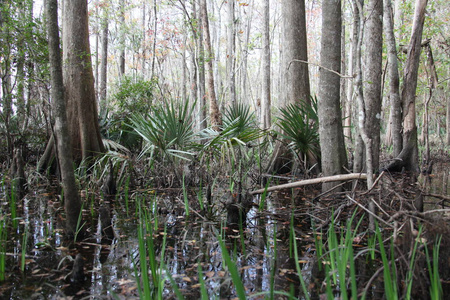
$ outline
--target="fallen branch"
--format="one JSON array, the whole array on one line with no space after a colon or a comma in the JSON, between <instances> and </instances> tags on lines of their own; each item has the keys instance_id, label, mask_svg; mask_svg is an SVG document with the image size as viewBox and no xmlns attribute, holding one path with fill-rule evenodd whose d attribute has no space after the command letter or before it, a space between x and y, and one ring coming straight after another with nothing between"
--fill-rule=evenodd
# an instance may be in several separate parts
<instances>
[{"instance_id":1,"label":"fallen branch","mask_svg":"<svg viewBox=\"0 0 450 300\"><path fill-rule=\"evenodd\" d=\"M308 185L321 183L328 182L343 181L356 179L360 179L367 180L367 174L363 173L352 173L350 174L343 174L325 177L316 178L312 179L298 181L294 182L271 187L267 188L267 191L268 192L278 190L291 188ZM253 195L255 194L259 194L263 193L266 189L264 188L249 192Z\"/></svg>"}]
</instances>

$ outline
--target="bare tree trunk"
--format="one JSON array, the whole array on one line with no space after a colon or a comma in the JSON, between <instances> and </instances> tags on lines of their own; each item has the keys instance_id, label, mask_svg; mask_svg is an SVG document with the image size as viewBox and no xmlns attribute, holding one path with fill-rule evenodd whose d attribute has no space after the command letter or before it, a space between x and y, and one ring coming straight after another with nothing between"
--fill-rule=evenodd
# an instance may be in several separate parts
<instances>
[{"instance_id":1,"label":"bare tree trunk","mask_svg":"<svg viewBox=\"0 0 450 300\"><path fill-rule=\"evenodd\" d=\"M391 0L384 0L384 15L386 44L388 56L389 93L390 103L390 127L389 125L391 136L392 136L393 152L395 158L401 151L403 147L402 132L402 113L400 93L400 78L398 68L398 62L396 44L394 32L393 15Z\"/></svg>"},{"instance_id":2,"label":"bare tree trunk","mask_svg":"<svg viewBox=\"0 0 450 300\"><path fill-rule=\"evenodd\" d=\"M307 64L295 61L296 60L308 61L307 48L307 39L305 13L305 0L286 0L282 2L282 9L284 32L284 50L283 68L284 84L286 92L283 101L285 105L301 101L306 103L310 103L310 88L308 68Z\"/></svg>"},{"instance_id":3,"label":"bare tree trunk","mask_svg":"<svg viewBox=\"0 0 450 300\"><path fill-rule=\"evenodd\" d=\"M342 27L341 4L341 0L326 0L323 2L322 15L322 23L321 56L320 63L324 68L320 69L318 104L319 128L321 150L322 172L324 176L328 176L340 174L346 164L346 155L342 124L342 115L340 107L340 76L329 71L330 69L340 74L341 60L341 35ZM322 190L326 191L335 186L337 182L328 182L322 184Z\"/></svg>"},{"instance_id":4,"label":"bare tree trunk","mask_svg":"<svg viewBox=\"0 0 450 300\"><path fill-rule=\"evenodd\" d=\"M64 80L65 94L67 102L67 115L69 123L70 135L72 139L73 153L77 161L84 161L89 158L98 154L104 150L100 133L98 121L97 105L95 96L94 83L90 53L89 38L88 21L87 0L73 0L64 2L63 31L63 60L65 64L63 69L64 75Z\"/></svg>"},{"instance_id":5,"label":"bare tree trunk","mask_svg":"<svg viewBox=\"0 0 450 300\"><path fill-rule=\"evenodd\" d=\"M209 100L209 106L210 118L211 126L217 131L222 124L221 112L220 113L216 98L214 82L213 68L213 64L214 56L212 51L210 35L209 30L209 25L206 0L201 0L201 16L204 35L204 41L206 49L206 69L208 76L208 91L207 95Z\"/></svg>"},{"instance_id":6,"label":"bare tree trunk","mask_svg":"<svg viewBox=\"0 0 450 300\"><path fill-rule=\"evenodd\" d=\"M270 43L270 0L264 0L264 17L263 38L262 69L262 93L260 123L262 129L269 129L271 126L271 68Z\"/></svg>"},{"instance_id":7,"label":"bare tree trunk","mask_svg":"<svg viewBox=\"0 0 450 300\"><path fill-rule=\"evenodd\" d=\"M232 104L236 102L236 96L235 75L235 63L236 43L235 14L234 12L235 8L235 1L228 1L228 33L227 56L227 61L228 91L230 103Z\"/></svg>"},{"instance_id":8,"label":"bare tree trunk","mask_svg":"<svg viewBox=\"0 0 450 300\"><path fill-rule=\"evenodd\" d=\"M365 62L363 72L363 83L365 114L365 125L366 132L371 141L372 154L371 165L372 170L379 170L380 140L381 101L382 99L381 89L382 73L382 27L383 10L382 1L376 0L369 0L367 4L367 18L365 26L365 35L363 39L365 52L364 58ZM366 165L368 162L368 157L366 157Z\"/></svg>"},{"instance_id":9,"label":"bare tree trunk","mask_svg":"<svg viewBox=\"0 0 450 300\"><path fill-rule=\"evenodd\" d=\"M101 23L102 27L102 35L101 37L102 47L100 75L100 94L99 92L100 100L100 109L106 109L107 87L107 67L108 45L108 7L103 7L103 15Z\"/></svg>"},{"instance_id":10,"label":"bare tree trunk","mask_svg":"<svg viewBox=\"0 0 450 300\"><path fill-rule=\"evenodd\" d=\"M71 141L69 133L66 111L66 105L64 97L63 79L59 39L59 33L57 11L57 0L46 0L46 10L48 21L47 27L48 31L50 68L52 89L51 92L52 103L55 120L55 135L56 135L58 159L60 168L62 184L64 191L64 204L66 215L66 233L70 236L76 235L78 221L81 211L81 204L75 179L73 167Z\"/></svg>"},{"instance_id":11,"label":"bare tree trunk","mask_svg":"<svg viewBox=\"0 0 450 300\"><path fill-rule=\"evenodd\" d=\"M419 63L420 62L421 42L422 35L425 17L425 9L427 4L427 0L416 0L414 19L411 38L408 48L407 60L405 64L404 73L403 85L401 97L403 104L403 146L409 144L411 139L416 138L412 142L413 146L412 151L405 161L405 169L410 171L417 172L419 168L418 154L417 135L414 134L417 130L415 119L416 118L415 103Z\"/></svg>"},{"instance_id":12,"label":"bare tree trunk","mask_svg":"<svg viewBox=\"0 0 450 300\"><path fill-rule=\"evenodd\" d=\"M125 39L123 34L121 34L120 38L119 36L121 48L119 56L119 76L122 77L125 73L125 63L126 59L125 54ZM125 8L126 4L125 1L127 0L121 0L119 6L119 11L120 9L119 16L119 21L122 27L124 25L125 21Z\"/></svg>"}]
</instances>

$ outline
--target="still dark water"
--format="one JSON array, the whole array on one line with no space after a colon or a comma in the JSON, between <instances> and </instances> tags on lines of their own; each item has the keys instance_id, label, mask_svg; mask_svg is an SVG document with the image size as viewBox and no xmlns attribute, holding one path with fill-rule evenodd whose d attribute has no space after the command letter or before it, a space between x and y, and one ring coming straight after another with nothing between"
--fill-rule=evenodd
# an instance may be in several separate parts
<instances>
[{"instance_id":1,"label":"still dark water","mask_svg":"<svg viewBox=\"0 0 450 300\"><path fill-rule=\"evenodd\" d=\"M99 196L86 191L81 192L84 203L83 214L83 227L86 231L86 236L82 241L75 243L65 240L62 228L63 212L58 193L46 186L28 193L24 199L16 202L17 228L11 222L11 203L3 193L0 222L5 224L6 238L2 245L7 246L0 253L5 253L5 280L0 283L0 299L139 299L143 297L144 285L143 266L147 265L150 282L154 276L159 279L162 299L177 299L175 285L185 299L200 299L202 287L206 290L210 299L237 299L236 290L219 241L223 241L238 271L248 298L263 299L269 297L269 290L275 291L274 299L304 299L293 255L292 233L294 229L301 270L301 275L313 299L319 299L323 274L318 273L310 212L315 204L308 201L309 197L302 190L294 196L283 193L273 193L265 199L264 209L259 210L260 196L255 196L252 200L255 204L247 213L244 227L234 227L227 225L227 207L225 203L229 194L225 189L216 191L215 204L204 210L200 209L194 190L188 200L190 208L188 217L182 190L161 191L147 190L134 191L129 197L118 196L113 204L107 206L115 236L112 240L102 239L101 221L99 217ZM449 165L436 165L432 178L420 179L419 183L427 193L449 195ZM73 260L80 253L84 264L84 281L78 282L73 280L72 272ZM373 271L364 259L358 263L361 278ZM140 249L139 228L143 229L146 243L144 255ZM428 196L425 205L432 208L438 200ZM156 269L152 272L149 263L151 256L155 257ZM149 299L157 298L154 293Z\"/></svg>"}]
</instances>

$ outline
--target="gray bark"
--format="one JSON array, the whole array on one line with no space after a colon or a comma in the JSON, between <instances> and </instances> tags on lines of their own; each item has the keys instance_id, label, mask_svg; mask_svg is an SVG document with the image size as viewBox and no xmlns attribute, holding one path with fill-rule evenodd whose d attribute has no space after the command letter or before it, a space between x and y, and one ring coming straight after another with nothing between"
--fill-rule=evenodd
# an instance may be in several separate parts
<instances>
[{"instance_id":1,"label":"gray bark","mask_svg":"<svg viewBox=\"0 0 450 300\"><path fill-rule=\"evenodd\" d=\"M391 0L384 0L384 15L386 44L388 56L389 95L390 103L390 130L392 138L393 150L394 158L402 151L402 113L400 93L400 80L399 76L396 43L394 32L393 15Z\"/></svg>"},{"instance_id":2,"label":"gray bark","mask_svg":"<svg viewBox=\"0 0 450 300\"><path fill-rule=\"evenodd\" d=\"M228 30L227 57L227 61L228 91L230 103L236 103L236 96L235 75L235 61L236 43L235 14L234 12L235 8L235 1L228 1Z\"/></svg>"},{"instance_id":3,"label":"gray bark","mask_svg":"<svg viewBox=\"0 0 450 300\"><path fill-rule=\"evenodd\" d=\"M322 28L321 51L320 65L324 67L320 69L318 103L319 129L321 149L322 169L323 176L328 176L340 174L346 164L346 158L341 114L340 103L340 76L328 70L332 70L340 74L341 60L341 33L342 27L341 4L341 0L326 0L323 2L322 15ZM322 188L325 191L335 186L337 182L331 182L327 183L323 183Z\"/></svg>"},{"instance_id":4,"label":"gray bark","mask_svg":"<svg viewBox=\"0 0 450 300\"><path fill-rule=\"evenodd\" d=\"M52 88L51 93L53 113L55 118L55 132L57 144L58 161L60 166L61 180L64 191L64 206L66 214L66 233L70 236L75 235L77 228L77 224L81 209L81 203L75 179L73 167L71 141L69 133L66 111L66 105L64 96L63 79L59 39L59 33L57 11L57 0L47 0L46 9L48 20L47 28L48 30L50 67L51 81Z\"/></svg>"},{"instance_id":5,"label":"gray bark","mask_svg":"<svg viewBox=\"0 0 450 300\"><path fill-rule=\"evenodd\" d=\"M309 80L308 65L294 60L308 61L307 48L307 37L305 15L305 0L286 0L282 2L282 11L284 39L284 43L283 47L285 47L282 70L284 79L283 79L285 90L284 101L284 105L301 101L310 102L310 85Z\"/></svg>"},{"instance_id":6,"label":"gray bark","mask_svg":"<svg viewBox=\"0 0 450 300\"><path fill-rule=\"evenodd\" d=\"M414 19L411 38L408 48L407 57L404 70L403 86L401 95L403 106L403 145L413 144L413 149L410 156L405 159L405 169L409 171L417 172L419 168L418 154L417 135L413 133L416 132L417 128L415 120L416 116L415 105L419 63L420 61L421 45L421 41L425 17L425 9L427 4L427 0L416 0L415 7ZM413 138L413 142L409 140Z\"/></svg>"},{"instance_id":7,"label":"gray bark","mask_svg":"<svg viewBox=\"0 0 450 300\"><path fill-rule=\"evenodd\" d=\"M100 100L100 108L106 108L107 86L107 67L108 45L108 25L107 8L104 8L104 12L103 17L101 23L102 27L101 44L101 53L100 88L100 94L99 92Z\"/></svg>"},{"instance_id":8,"label":"gray bark","mask_svg":"<svg viewBox=\"0 0 450 300\"><path fill-rule=\"evenodd\" d=\"M365 34L363 38L365 52L364 57L365 62L363 72L363 81L364 101L366 118L364 126L367 134L371 141L372 155L370 167L374 170L379 170L380 140L381 101L382 99L381 91L382 71L382 25L383 10L382 1L376 0L370 0L367 4L367 19L365 25ZM366 166L368 163L368 157L366 157Z\"/></svg>"},{"instance_id":9,"label":"gray bark","mask_svg":"<svg viewBox=\"0 0 450 300\"><path fill-rule=\"evenodd\" d=\"M201 0L201 17L204 36L204 41L206 49L206 61L205 63L208 76L207 87L208 85L208 91L207 95L208 97L210 118L211 126L217 131L222 124L222 120L221 116L217 102L215 90L213 70L213 65L214 55L212 50L210 34L209 29L209 24L206 0Z\"/></svg>"},{"instance_id":10,"label":"gray bark","mask_svg":"<svg viewBox=\"0 0 450 300\"><path fill-rule=\"evenodd\" d=\"M261 107L260 123L262 129L269 129L271 126L271 110L270 112L271 104L271 67L270 44L270 30L269 26L270 18L270 13L269 0L264 0L264 13L263 36L262 71L262 84Z\"/></svg>"}]
</instances>

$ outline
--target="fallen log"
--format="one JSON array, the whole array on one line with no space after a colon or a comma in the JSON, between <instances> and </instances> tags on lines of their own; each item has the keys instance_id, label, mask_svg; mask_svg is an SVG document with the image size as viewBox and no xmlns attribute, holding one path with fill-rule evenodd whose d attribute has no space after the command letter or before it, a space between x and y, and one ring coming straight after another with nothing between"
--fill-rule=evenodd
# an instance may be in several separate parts
<instances>
[{"instance_id":1,"label":"fallen log","mask_svg":"<svg viewBox=\"0 0 450 300\"><path fill-rule=\"evenodd\" d=\"M367 173L352 173L350 174L343 174L331 176L317 178L297 181L295 182L285 184L269 187L267 188L267 192L278 190L297 187L302 186L321 183L327 182L342 181L357 179L361 179L366 180L367 178ZM264 188L249 192L253 195L255 194L259 194L263 193L266 189Z\"/></svg>"}]
</instances>

